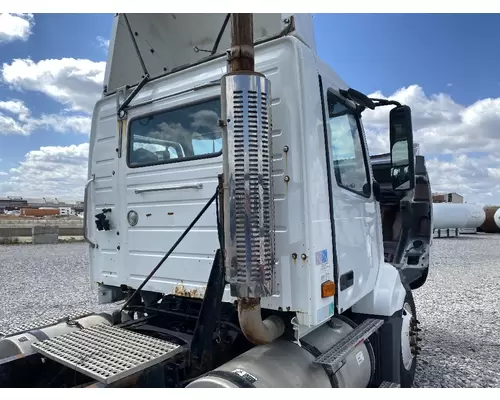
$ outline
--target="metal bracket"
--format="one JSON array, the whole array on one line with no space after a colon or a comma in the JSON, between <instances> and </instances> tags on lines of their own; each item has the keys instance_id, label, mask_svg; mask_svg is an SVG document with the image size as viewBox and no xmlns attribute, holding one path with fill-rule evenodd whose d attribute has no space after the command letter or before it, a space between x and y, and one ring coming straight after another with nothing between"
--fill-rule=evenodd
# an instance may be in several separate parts
<instances>
[{"instance_id":1,"label":"metal bracket","mask_svg":"<svg viewBox=\"0 0 500 400\"><path fill-rule=\"evenodd\" d=\"M127 112L123 108L123 104L125 104L127 91L127 86L123 86L117 90L117 109L118 137L118 142L116 150L118 158L121 158L122 154L122 148L124 131L126 127L126 121L128 116Z\"/></svg>"},{"instance_id":2,"label":"metal bracket","mask_svg":"<svg viewBox=\"0 0 500 400\"><path fill-rule=\"evenodd\" d=\"M302 345L300 339L300 335L299 328L300 330L300 325L298 321L297 316L294 316L291 320L290 322L292 326L294 333L294 339L296 339L292 342L296 344L300 347L302 347Z\"/></svg>"},{"instance_id":3,"label":"metal bracket","mask_svg":"<svg viewBox=\"0 0 500 400\"><path fill-rule=\"evenodd\" d=\"M365 341L368 337L379 329L384 323L384 321L380 319L367 319L345 337L316 359L312 364L329 366L334 370L338 369L342 364L345 359L351 352L355 348L361 343Z\"/></svg>"}]
</instances>

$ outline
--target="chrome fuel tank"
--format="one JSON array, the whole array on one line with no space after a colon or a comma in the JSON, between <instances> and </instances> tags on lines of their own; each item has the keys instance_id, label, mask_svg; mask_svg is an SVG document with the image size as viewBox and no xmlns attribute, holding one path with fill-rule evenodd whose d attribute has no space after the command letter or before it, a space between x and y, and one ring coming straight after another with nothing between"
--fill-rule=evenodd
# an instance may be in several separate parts
<instances>
[{"instance_id":1,"label":"chrome fuel tank","mask_svg":"<svg viewBox=\"0 0 500 400\"><path fill-rule=\"evenodd\" d=\"M319 354L325 352L353 330L352 325L341 319L334 318L329 322L301 339L301 346L286 340L277 340L267 345L257 346L189 384L186 388L243 388L247 387L268 388L283 388L287 387L296 388L352 388L367 387L370 382L374 368L374 357L368 342L359 344L347 357L342 367L335 372L327 371L321 366L314 366L313 362Z\"/></svg>"}]
</instances>

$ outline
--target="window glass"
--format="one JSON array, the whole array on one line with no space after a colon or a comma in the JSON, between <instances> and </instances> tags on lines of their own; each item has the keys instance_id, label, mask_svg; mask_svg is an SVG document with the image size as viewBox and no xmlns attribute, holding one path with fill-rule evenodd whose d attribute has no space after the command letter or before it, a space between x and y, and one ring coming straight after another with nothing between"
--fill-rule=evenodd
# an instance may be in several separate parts
<instances>
[{"instance_id":1,"label":"window glass","mask_svg":"<svg viewBox=\"0 0 500 400\"><path fill-rule=\"evenodd\" d=\"M216 99L143 117L132 120L129 129L130 141L129 166L136 167L166 163L191 159L215 156L219 155L222 149L221 129L218 122L220 117L220 100Z\"/></svg>"},{"instance_id":2,"label":"window glass","mask_svg":"<svg viewBox=\"0 0 500 400\"><path fill-rule=\"evenodd\" d=\"M362 192L368 181L367 172L361 139L357 121L358 118L354 112L339 101L337 97L328 92L328 105L330 134L331 154L333 161L333 165L337 183L340 186L366 196L370 194Z\"/></svg>"}]
</instances>

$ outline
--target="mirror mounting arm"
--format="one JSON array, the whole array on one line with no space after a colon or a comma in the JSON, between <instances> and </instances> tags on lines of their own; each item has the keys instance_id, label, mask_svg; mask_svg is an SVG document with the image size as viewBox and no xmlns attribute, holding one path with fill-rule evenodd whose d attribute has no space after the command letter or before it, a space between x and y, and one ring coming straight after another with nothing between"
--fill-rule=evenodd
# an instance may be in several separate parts
<instances>
[{"instance_id":1,"label":"mirror mounting arm","mask_svg":"<svg viewBox=\"0 0 500 400\"><path fill-rule=\"evenodd\" d=\"M371 98L370 99L375 103L375 107L379 107L383 106L394 105L398 107L399 107L403 106L398 101L385 99Z\"/></svg>"}]
</instances>

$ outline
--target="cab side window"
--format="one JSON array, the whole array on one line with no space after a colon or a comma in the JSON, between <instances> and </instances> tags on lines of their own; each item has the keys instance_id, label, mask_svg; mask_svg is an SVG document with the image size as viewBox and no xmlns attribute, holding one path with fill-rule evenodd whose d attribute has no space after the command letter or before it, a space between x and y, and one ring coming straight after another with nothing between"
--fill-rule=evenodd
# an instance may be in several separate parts
<instances>
[{"instance_id":1,"label":"cab side window","mask_svg":"<svg viewBox=\"0 0 500 400\"><path fill-rule=\"evenodd\" d=\"M221 127L219 127L220 109L220 99L214 99L184 106L159 112L131 120L129 128L129 145L128 164L131 168L149 166L217 156L221 155L222 145Z\"/></svg>"},{"instance_id":2,"label":"cab side window","mask_svg":"<svg viewBox=\"0 0 500 400\"><path fill-rule=\"evenodd\" d=\"M347 106L336 96L329 91L327 96L328 114L328 121L330 133L330 149L336 181L339 186L349 190L365 197L370 197L371 193L369 182L369 175L362 143L360 133L359 119L355 111Z\"/></svg>"}]
</instances>

